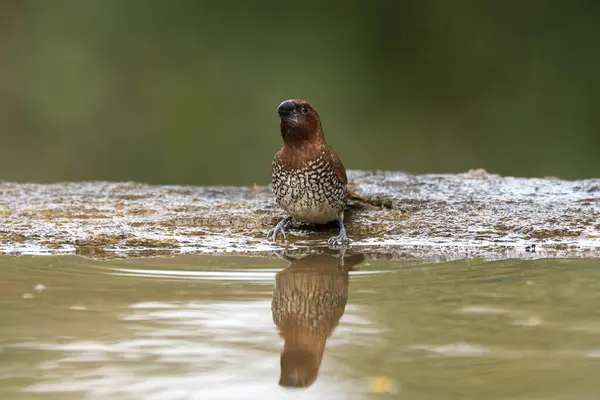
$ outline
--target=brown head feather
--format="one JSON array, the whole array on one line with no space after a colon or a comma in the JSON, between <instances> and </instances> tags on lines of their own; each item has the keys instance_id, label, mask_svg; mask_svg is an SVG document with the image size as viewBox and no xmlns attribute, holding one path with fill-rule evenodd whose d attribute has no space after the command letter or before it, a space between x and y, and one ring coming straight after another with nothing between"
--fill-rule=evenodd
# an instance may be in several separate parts
<instances>
[{"instance_id":1,"label":"brown head feather","mask_svg":"<svg viewBox=\"0 0 600 400\"><path fill-rule=\"evenodd\" d=\"M292 102L294 109L285 115L280 111L281 121L280 126L284 144L290 147L304 148L308 144L317 145L321 143L325 143L325 140L319 115L312 105L304 100L292 99L281 104ZM280 106L279 111L282 107Z\"/></svg>"},{"instance_id":2,"label":"brown head feather","mask_svg":"<svg viewBox=\"0 0 600 400\"><path fill-rule=\"evenodd\" d=\"M337 177L342 183L347 184L347 178L345 168L342 162L335 152L327 143L324 136L321 121L318 113L311 104L306 101L298 99L292 99L283 103L291 102L293 109L289 117L282 115L280 127L284 145L277 155L281 163L292 169L301 169L305 167L309 161L322 156L333 165Z\"/></svg>"}]
</instances>

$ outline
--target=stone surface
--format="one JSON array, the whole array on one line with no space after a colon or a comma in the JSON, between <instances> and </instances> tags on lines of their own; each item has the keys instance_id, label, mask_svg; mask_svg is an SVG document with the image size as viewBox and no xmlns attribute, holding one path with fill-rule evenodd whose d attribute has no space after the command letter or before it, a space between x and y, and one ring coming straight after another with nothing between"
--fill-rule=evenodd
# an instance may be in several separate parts
<instances>
[{"instance_id":1,"label":"stone surface","mask_svg":"<svg viewBox=\"0 0 600 400\"><path fill-rule=\"evenodd\" d=\"M481 257L489 259L512 257L600 257L600 180L565 181L554 178L530 179L496 176L480 170L454 175L413 175L396 172L349 171L350 189L368 202L354 200L346 218L346 228L354 250L385 258L425 260L441 260ZM134 183L87 182L83 183L27 184L0 182L0 252L7 254L75 254L95 258L171 255L190 252L219 253L273 254L284 249L292 252L327 246L326 239L337 232L337 224L322 226L295 223L290 225L287 241L269 242L265 234L285 215L277 206L268 187L213 187L157 186Z\"/></svg>"}]
</instances>

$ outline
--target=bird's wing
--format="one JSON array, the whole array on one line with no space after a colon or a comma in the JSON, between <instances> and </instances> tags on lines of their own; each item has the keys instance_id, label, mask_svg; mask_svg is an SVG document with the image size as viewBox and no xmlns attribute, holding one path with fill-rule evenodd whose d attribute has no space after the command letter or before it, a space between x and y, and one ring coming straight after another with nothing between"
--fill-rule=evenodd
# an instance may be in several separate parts
<instances>
[{"instance_id":1,"label":"bird's wing","mask_svg":"<svg viewBox=\"0 0 600 400\"><path fill-rule=\"evenodd\" d=\"M338 179L345 185L346 185L348 181L345 168L341 160L333 150L333 149L329 148L328 154L330 159L329 161L331 162L334 167L335 172Z\"/></svg>"}]
</instances>

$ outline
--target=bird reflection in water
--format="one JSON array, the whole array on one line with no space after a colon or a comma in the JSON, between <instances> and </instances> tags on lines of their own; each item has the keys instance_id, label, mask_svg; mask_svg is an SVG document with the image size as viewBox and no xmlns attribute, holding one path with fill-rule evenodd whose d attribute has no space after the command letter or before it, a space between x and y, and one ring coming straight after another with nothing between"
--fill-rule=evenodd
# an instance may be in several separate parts
<instances>
[{"instance_id":1,"label":"bird reflection in water","mask_svg":"<svg viewBox=\"0 0 600 400\"><path fill-rule=\"evenodd\" d=\"M298 259L287 256L282 256L292 264L277 274L272 304L272 315L279 332L280 337L284 339L284 346L280 357L281 371L279 385L286 387L306 388L313 384L316 380L328 337L332 334L344 312L348 295L349 271L356 265L364 262L364 255L359 254L335 257L328 254L311 254Z\"/></svg>"}]
</instances>

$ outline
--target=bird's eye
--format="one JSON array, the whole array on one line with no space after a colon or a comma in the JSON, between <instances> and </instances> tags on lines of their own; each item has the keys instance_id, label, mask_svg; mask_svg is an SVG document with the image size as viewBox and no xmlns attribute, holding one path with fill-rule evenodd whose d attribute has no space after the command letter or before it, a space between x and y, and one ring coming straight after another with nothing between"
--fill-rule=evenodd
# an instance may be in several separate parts
<instances>
[{"instance_id":1,"label":"bird's eye","mask_svg":"<svg viewBox=\"0 0 600 400\"><path fill-rule=\"evenodd\" d=\"M302 113L304 114L308 113L308 107L305 105L303 105L301 109Z\"/></svg>"}]
</instances>

